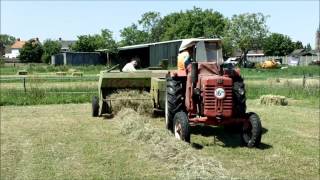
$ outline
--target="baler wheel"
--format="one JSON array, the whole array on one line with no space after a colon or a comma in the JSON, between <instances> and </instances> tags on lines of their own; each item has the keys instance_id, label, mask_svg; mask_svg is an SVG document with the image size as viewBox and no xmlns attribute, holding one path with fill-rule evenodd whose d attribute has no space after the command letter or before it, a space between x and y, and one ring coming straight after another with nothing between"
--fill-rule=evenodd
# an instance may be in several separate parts
<instances>
[{"instance_id":1,"label":"baler wheel","mask_svg":"<svg viewBox=\"0 0 320 180\"><path fill-rule=\"evenodd\" d=\"M96 96L95 95L92 99L92 116L95 117L99 116L99 98Z\"/></svg>"},{"instance_id":2,"label":"baler wheel","mask_svg":"<svg viewBox=\"0 0 320 180\"><path fill-rule=\"evenodd\" d=\"M176 138L187 142L190 142L190 130L189 121L186 113L182 111L180 111L176 113L174 117L174 133Z\"/></svg>"},{"instance_id":3,"label":"baler wheel","mask_svg":"<svg viewBox=\"0 0 320 180\"><path fill-rule=\"evenodd\" d=\"M248 146L250 148L254 147L258 147L261 141L262 131L262 127L260 119L258 115L254 113L248 113L248 121L243 123L242 131L241 136L242 141L244 145Z\"/></svg>"}]
</instances>

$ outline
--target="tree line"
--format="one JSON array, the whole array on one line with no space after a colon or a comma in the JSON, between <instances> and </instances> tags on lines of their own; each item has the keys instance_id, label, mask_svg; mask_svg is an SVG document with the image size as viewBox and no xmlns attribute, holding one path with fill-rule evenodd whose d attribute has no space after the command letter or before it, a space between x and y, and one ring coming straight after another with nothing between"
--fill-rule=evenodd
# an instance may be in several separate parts
<instances>
[{"instance_id":1,"label":"tree line","mask_svg":"<svg viewBox=\"0 0 320 180\"><path fill-rule=\"evenodd\" d=\"M116 53L118 48L123 46L179 39L203 37L204 38L221 38L223 41L223 54L226 58L231 56L237 51L241 52L241 57L245 58L249 50L255 50L262 49L267 56L284 56L290 54L293 50L304 48L311 51L310 43L306 47L299 41L295 42L289 36L282 34L269 31L266 22L269 16L259 13L247 13L234 15L230 18L225 17L220 13L211 9L204 9L193 7L192 9L184 11L174 12L167 15L163 16L158 12L153 11L144 13L138 21L120 30L121 41L117 42L113 39L113 32L107 29L102 29L100 34L96 34L82 35L78 36L76 42L70 47L71 51L88 52L92 52L98 49L103 49L112 53ZM20 53L20 58L22 62L40 61L49 63L51 55L59 53L62 45L57 41L48 39L42 44L31 38L24 46ZM6 35L1 35L0 47L11 44L14 37Z\"/></svg>"}]
</instances>

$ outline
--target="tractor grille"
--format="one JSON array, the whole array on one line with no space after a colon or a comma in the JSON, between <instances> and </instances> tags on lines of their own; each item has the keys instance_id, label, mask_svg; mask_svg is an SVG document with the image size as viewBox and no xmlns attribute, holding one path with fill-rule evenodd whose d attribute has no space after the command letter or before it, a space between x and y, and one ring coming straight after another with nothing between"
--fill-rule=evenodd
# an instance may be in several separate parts
<instances>
[{"instance_id":1,"label":"tractor grille","mask_svg":"<svg viewBox=\"0 0 320 180\"><path fill-rule=\"evenodd\" d=\"M222 116L220 115L227 116L231 116L232 112L232 86L216 86L207 84L204 88L204 115L209 116ZM219 99L215 97L214 92L216 88L223 88L225 91L225 96L223 99Z\"/></svg>"}]
</instances>

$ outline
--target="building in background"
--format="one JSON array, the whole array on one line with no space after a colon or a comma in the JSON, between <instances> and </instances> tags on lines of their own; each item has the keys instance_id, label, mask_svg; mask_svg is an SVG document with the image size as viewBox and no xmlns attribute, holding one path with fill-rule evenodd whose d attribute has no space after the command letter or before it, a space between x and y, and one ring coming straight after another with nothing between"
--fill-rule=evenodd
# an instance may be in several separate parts
<instances>
[{"instance_id":1,"label":"building in background","mask_svg":"<svg viewBox=\"0 0 320 180\"><path fill-rule=\"evenodd\" d=\"M169 66L176 66L177 62L177 57L179 50L179 48L183 40L184 39L177 39L179 40L175 40L160 42L143 44L135 45L121 47L119 48L119 52L118 54L119 58L117 62L111 62L114 64L120 64L121 68L123 66L133 58L138 58L139 60L138 67L143 68L159 66L160 61L165 59L169 61L168 62Z\"/></svg>"},{"instance_id":2,"label":"building in background","mask_svg":"<svg viewBox=\"0 0 320 180\"><path fill-rule=\"evenodd\" d=\"M60 39L58 40L61 45L61 52L69 52L70 51L70 47L77 41L71 40L62 40L62 38L58 38Z\"/></svg>"},{"instance_id":3,"label":"building in background","mask_svg":"<svg viewBox=\"0 0 320 180\"><path fill-rule=\"evenodd\" d=\"M247 57L261 57L265 56L265 55L263 50L250 50L249 52L248 50Z\"/></svg>"},{"instance_id":4,"label":"building in background","mask_svg":"<svg viewBox=\"0 0 320 180\"><path fill-rule=\"evenodd\" d=\"M106 59L101 53L97 52L64 52L54 55L51 56L51 64L56 66L57 65L70 65L74 66L87 65L105 65L106 63Z\"/></svg>"},{"instance_id":5,"label":"building in background","mask_svg":"<svg viewBox=\"0 0 320 180\"><path fill-rule=\"evenodd\" d=\"M10 46L10 50L11 52L10 53L6 53L5 56L7 58L11 59L15 59L20 55L20 51L26 42L27 41L21 41L20 38L17 38L16 42L12 45Z\"/></svg>"}]
</instances>

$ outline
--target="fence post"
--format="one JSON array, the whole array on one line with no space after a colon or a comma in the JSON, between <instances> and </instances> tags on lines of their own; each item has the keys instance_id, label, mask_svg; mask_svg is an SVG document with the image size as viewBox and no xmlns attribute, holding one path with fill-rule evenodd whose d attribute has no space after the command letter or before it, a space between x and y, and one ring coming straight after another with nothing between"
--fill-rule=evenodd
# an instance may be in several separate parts
<instances>
[{"instance_id":1,"label":"fence post","mask_svg":"<svg viewBox=\"0 0 320 180\"><path fill-rule=\"evenodd\" d=\"M302 85L304 89L305 87L306 81L306 77L304 73L303 78L303 80Z\"/></svg>"},{"instance_id":2,"label":"fence post","mask_svg":"<svg viewBox=\"0 0 320 180\"><path fill-rule=\"evenodd\" d=\"M24 76L23 78L23 83L24 91L26 94L26 80Z\"/></svg>"}]
</instances>

